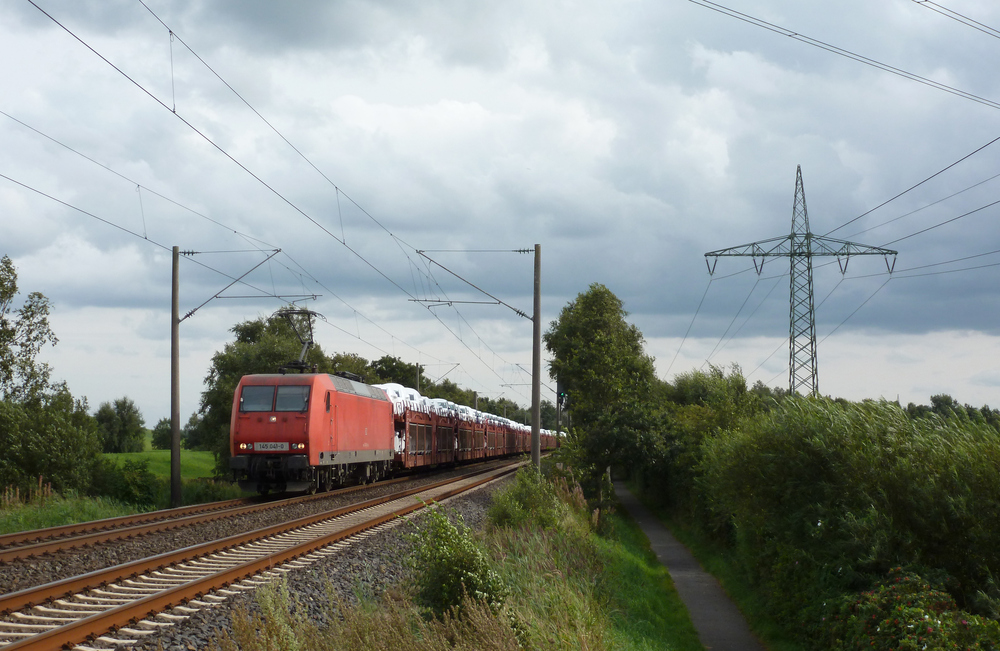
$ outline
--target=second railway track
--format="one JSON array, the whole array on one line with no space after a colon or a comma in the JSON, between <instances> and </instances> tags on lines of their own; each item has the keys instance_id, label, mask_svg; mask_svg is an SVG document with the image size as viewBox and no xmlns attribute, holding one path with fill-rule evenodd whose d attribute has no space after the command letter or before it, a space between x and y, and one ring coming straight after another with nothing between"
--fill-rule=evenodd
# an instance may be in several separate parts
<instances>
[{"instance_id":1,"label":"second railway track","mask_svg":"<svg viewBox=\"0 0 1000 651\"><path fill-rule=\"evenodd\" d=\"M262 500L258 498L244 498L158 511L31 531L19 532L0 536L0 564L21 559L154 533L167 531L236 516L317 501L373 488L370 484L339 489L331 492L297 496L276 500ZM383 487L411 480L408 476L378 483Z\"/></svg>"}]
</instances>

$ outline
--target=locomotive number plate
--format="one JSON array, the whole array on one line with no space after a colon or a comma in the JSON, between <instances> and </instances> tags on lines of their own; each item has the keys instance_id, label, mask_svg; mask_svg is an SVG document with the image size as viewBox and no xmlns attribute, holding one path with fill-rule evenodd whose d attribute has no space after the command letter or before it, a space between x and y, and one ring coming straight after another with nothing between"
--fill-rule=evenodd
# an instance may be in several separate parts
<instances>
[{"instance_id":1,"label":"locomotive number plate","mask_svg":"<svg viewBox=\"0 0 1000 651\"><path fill-rule=\"evenodd\" d=\"M288 451L289 447L288 442L254 442L254 451Z\"/></svg>"}]
</instances>

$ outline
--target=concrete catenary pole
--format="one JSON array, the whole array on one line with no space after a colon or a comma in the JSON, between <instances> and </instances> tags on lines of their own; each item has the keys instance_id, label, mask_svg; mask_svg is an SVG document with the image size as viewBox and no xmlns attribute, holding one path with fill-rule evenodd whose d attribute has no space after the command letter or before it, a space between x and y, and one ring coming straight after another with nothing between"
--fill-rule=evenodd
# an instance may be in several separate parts
<instances>
[{"instance_id":1,"label":"concrete catenary pole","mask_svg":"<svg viewBox=\"0 0 1000 651\"><path fill-rule=\"evenodd\" d=\"M534 291L533 324L532 382L532 411L531 452L532 462L536 470L540 470L540 388L541 366L541 303L540 292L541 282L540 278L541 270L541 245L536 243L534 262Z\"/></svg>"},{"instance_id":2,"label":"concrete catenary pole","mask_svg":"<svg viewBox=\"0 0 1000 651\"><path fill-rule=\"evenodd\" d=\"M171 506L175 508L182 506L180 456L180 397L179 362L179 248L175 245L172 249L172 301L171 324L171 475Z\"/></svg>"}]
</instances>

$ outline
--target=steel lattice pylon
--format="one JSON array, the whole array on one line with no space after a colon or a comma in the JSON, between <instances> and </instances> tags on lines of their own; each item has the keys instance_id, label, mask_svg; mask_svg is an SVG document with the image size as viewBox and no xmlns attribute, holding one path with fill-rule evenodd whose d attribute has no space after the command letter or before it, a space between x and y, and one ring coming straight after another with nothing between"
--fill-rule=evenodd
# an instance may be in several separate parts
<instances>
[{"instance_id":1,"label":"steel lattice pylon","mask_svg":"<svg viewBox=\"0 0 1000 651\"><path fill-rule=\"evenodd\" d=\"M842 273L846 273L850 257L857 255L881 255L885 257L888 270L892 272L895 262L896 251L813 235L810 230L800 165L796 173L796 182L790 235L711 252L705 254L710 274L714 274L719 257L752 257L758 275L762 272L765 257L789 257L790 264L789 391L796 392L806 388L811 395L818 395L818 372L812 260L815 256L836 256ZM888 256L894 256L891 264Z\"/></svg>"}]
</instances>

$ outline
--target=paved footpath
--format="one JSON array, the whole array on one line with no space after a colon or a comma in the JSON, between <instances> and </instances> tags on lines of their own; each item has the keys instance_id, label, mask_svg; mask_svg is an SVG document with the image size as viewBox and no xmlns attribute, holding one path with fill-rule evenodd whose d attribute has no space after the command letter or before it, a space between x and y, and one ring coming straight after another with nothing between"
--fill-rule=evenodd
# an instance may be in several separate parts
<instances>
[{"instance_id":1,"label":"paved footpath","mask_svg":"<svg viewBox=\"0 0 1000 651\"><path fill-rule=\"evenodd\" d=\"M703 570L695 558L670 532L622 483L615 482L616 495L625 509L639 525L646 535L658 559L668 570L679 595L686 606L701 642L708 651L765 651L765 647L752 635L744 617L713 576Z\"/></svg>"}]
</instances>

